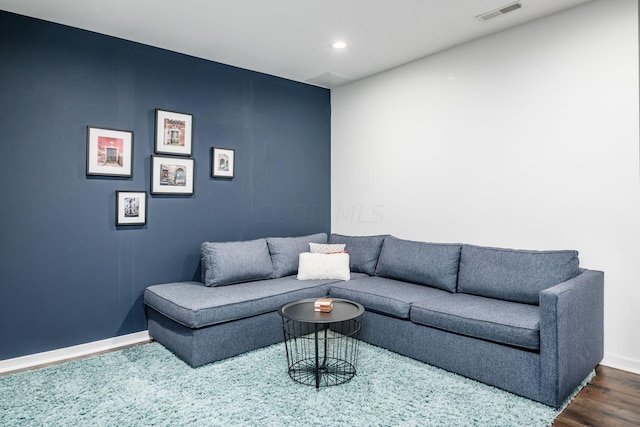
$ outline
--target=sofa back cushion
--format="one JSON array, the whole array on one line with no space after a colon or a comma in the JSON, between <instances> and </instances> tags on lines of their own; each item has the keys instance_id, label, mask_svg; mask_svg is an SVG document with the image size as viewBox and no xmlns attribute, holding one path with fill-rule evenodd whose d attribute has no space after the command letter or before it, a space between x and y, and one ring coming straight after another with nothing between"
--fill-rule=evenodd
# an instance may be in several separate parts
<instances>
[{"instance_id":1,"label":"sofa back cushion","mask_svg":"<svg viewBox=\"0 0 640 427\"><path fill-rule=\"evenodd\" d=\"M204 242L201 246L201 256L202 282L207 286L217 286L256 280L268 279L273 277L274 271L266 240L262 239L247 241L221 242Z\"/></svg>"},{"instance_id":2,"label":"sofa back cushion","mask_svg":"<svg viewBox=\"0 0 640 427\"><path fill-rule=\"evenodd\" d=\"M392 236L387 236L384 241L375 273L379 276L433 287L451 292L456 292L457 277L461 248L461 244L449 244L418 242L398 239Z\"/></svg>"},{"instance_id":3,"label":"sofa back cushion","mask_svg":"<svg viewBox=\"0 0 640 427\"><path fill-rule=\"evenodd\" d=\"M350 271L355 272L364 273L373 276L374 274L385 236L384 235L364 236L348 236L337 234L331 234L329 241L332 244L345 244L345 249L350 256Z\"/></svg>"},{"instance_id":4,"label":"sofa back cushion","mask_svg":"<svg viewBox=\"0 0 640 427\"><path fill-rule=\"evenodd\" d=\"M276 237L266 238L270 255L274 270L274 277L277 278L297 274L298 270L299 257L300 253L306 252L310 251L309 243L318 243L327 244L327 233L316 233L318 234L296 237Z\"/></svg>"},{"instance_id":5,"label":"sofa back cushion","mask_svg":"<svg viewBox=\"0 0 640 427\"><path fill-rule=\"evenodd\" d=\"M541 251L505 249L468 245L464 244L462 248L458 284L458 292L465 293L511 301L539 305L539 292L545 289L570 279L579 274L579 265L578 252L573 250Z\"/></svg>"}]
</instances>

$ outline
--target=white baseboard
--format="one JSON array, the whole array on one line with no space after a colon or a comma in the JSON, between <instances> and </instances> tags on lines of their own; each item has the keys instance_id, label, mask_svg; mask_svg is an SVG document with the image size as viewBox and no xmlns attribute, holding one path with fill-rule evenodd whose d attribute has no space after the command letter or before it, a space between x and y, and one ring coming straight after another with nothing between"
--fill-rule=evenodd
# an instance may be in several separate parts
<instances>
[{"instance_id":1,"label":"white baseboard","mask_svg":"<svg viewBox=\"0 0 640 427\"><path fill-rule=\"evenodd\" d=\"M139 332L74 346L5 360L0 360L0 374L8 372L31 368L42 365L59 362L69 359L80 357L104 351L113 350L118 348L136 344L143 343L150 340L148 330Z\"/></svg>"},{"instance_id":2,"label":"white baseboard","mask_svg":"<svg viewBox=\"0 0 640 427\"><path fill-rule=\"evenodd\" d=\"M601 364L614 368L623 370L638 374L640 374L640 361L624 357L611 354L606 354Z\"/></svg>"}]
</instances>

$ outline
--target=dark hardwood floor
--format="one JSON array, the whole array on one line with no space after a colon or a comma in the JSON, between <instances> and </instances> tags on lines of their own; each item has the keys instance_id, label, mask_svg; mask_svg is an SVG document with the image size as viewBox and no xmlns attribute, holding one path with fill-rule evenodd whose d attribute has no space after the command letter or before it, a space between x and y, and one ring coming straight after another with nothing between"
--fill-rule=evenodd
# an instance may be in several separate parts
<instances>
[{"instance_id":1,"label":"dark hardwood floor","mask_svg":"<svg viewBox=\"0 0 640 427\"><path fill-rule=\"evenodd\" d=\"M640 426L640 375L600 365L596 369L596 377L585 387L559 416L554 423L553 427L596 426L616 427L621 426Z\"/></svg>"}]
</instances>

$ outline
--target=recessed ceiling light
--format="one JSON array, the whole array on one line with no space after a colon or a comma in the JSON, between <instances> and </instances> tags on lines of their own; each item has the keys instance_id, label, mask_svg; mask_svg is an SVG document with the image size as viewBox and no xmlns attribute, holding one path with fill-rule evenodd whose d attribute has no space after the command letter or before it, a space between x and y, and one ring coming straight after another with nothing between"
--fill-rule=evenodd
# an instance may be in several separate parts
<instances>
[{"instance_id":1,"label":"recessed ceiling light","mask_svg":"<svg viewBox=\"0 0 640 427\"><path fill-rule=\"evenodd\" d=\"M334 49L343 49L347 47L347 43L343 41L337 41L333 43L332 42L331 47Z\"/></svg>"}]
</instances>

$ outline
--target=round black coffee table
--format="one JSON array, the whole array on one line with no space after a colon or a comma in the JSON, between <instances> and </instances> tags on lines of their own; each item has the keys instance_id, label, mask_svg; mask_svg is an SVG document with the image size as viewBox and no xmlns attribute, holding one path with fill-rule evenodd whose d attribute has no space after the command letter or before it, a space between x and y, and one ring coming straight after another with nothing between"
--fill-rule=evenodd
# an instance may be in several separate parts
<instances>
[{"instance_id":1,"label":"round black coffee table","mask_svg":"<svg viewBox=\"0 0 640 427\"><path fill-rule=\"evenodd\" d=\"M296 381L303 384L312 385L316 387L336 385L349 381L356 373L358 349L358 338L361 324L360 319L365 310L361 304L343 299L333 299L333 310L327 313L314 311L314 303L317 299L303 299L282 306L279 310L282 320L289 375Z\"/></svg>"}]
</instances>

